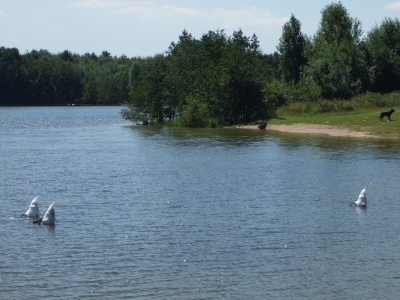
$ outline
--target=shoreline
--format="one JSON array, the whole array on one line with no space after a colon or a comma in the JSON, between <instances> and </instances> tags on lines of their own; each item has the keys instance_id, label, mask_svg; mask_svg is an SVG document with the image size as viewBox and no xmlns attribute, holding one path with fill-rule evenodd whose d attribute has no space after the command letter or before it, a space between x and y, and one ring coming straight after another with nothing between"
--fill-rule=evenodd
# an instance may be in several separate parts
<instances>
[{"instance_id":1,"label":"shoreline","mask_svg":"<svg viewBox=\"0 0 400 300\"><path fill-rule=\"evenodd\" d=\"M341 137L364 138L390 138L395 139L400 137L396 136L379 136L372 134L365 129L365 131L359 131L353 130L348 127L337 126L318 124L313 124L298 123L289 125L283 124L268 124L265 130L270 130L283 132L290 133L313 134L320 134L327 135L335 137ZM261 130L255 125L241 125L235 127L240 129L257 130Z\"/></svg>"}]
</instances>

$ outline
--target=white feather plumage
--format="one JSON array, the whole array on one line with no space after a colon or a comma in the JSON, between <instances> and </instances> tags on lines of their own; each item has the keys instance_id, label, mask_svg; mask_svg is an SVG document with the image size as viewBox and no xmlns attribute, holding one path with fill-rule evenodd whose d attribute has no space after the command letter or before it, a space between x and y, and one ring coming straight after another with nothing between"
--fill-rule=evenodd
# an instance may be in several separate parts
<instances>
[{"instance_id":1,"label":"white feather plumage","mask_svg":"<svg viewBox=\"0 0 400 300\"><path fill-rule=\"evenodd\" d=\"M29 207L25 214L22 215L22 216L30 218L39 218L40 214L38 205L39 199L37 195L31 202L30 206Z\"/></svg>"},{"instance_id":2,"label":"white feather plumage","mask_svg":"<svg viewBox=\"0 0 400 300\"><path fill-rule=\"evenodd\" d=\"M43 224L46 225L54 225L56 217L55 216L54 201L48 208L43 218L42 219Z\"/></svg>"},{"instance_id":3,"label":"white feather plumage","mask_svg":"<svg viewBox=\"0 0 400 300\"><path fill-rule=\"evenodd\" d=\"M366 189L365 187L364 188L361 192L359 196L357 201L353 203L357 206L360 207L367 207Z\"/></svg>"}]
</instances>

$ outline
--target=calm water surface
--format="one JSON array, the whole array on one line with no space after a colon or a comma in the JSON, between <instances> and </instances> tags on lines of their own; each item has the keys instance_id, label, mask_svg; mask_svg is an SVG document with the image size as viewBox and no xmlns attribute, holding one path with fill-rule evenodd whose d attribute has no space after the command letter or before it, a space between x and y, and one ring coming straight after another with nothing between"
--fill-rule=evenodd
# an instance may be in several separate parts
<instances>
[{"instance_id":1,"label":"calm water surface","mask_svg":"<svg viewBox=\"0 0 400 300\"><path fill-rule=\"evenodd\" d=\"M120 107L44 107L40 108L0 108L0 220L0 299L11 299L202 299L395 299L400 297L400 144L395 141L331 138L320 136L280 134L268 131L182 129L133 126L120 118ZM31 220L20 217L37 194L42 215L54 200L57 219L55 227L34 225ZM363 186L367 188L368 210L348 206L357 198Z\"/></svg>"}]
</instances>

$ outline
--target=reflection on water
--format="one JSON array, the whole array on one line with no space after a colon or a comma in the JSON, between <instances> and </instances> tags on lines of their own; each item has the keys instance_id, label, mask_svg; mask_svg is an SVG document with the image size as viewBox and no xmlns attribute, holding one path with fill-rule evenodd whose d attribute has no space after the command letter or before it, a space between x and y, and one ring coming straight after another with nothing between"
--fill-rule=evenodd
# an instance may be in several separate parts
<instances>
[{"instance_id":1,"label":"reflection on water","mask_svg":"<svg viewBox=\"0 0 400 300\"><path fill-rule=\"evenodd\" d=\"M360 207L355 207L355 209L360 216L365 216L366 212L366 208Z\"/></svg>"},{"instance_id":2,"label":"reflection on water","mask_svg":"<svg viewBox=\"0 0 400 300\"><path fill-rule=\"evenodd\" d=\"M265 130L215 129L196 129L144 126L134 126L120 118L119 107L60 107L56 108L0 108L0 157L2 168L0 179L2 233L0 240L0 299L22 299L31 294L41 298L64 299L98 298L105 299L135 298L158 299L271 299L294 298L348 299L395 299L400 291L397 282L400 275L399 232L398 169L399 147L398 141L388 141L287 134ZM55 200L57 219L55 227L33 225L32 221L19 217L36 194L40 196L39 205L42 212ZM368 192L368 209L349 207L364 186Z\"/></svg>"}]
</instances>

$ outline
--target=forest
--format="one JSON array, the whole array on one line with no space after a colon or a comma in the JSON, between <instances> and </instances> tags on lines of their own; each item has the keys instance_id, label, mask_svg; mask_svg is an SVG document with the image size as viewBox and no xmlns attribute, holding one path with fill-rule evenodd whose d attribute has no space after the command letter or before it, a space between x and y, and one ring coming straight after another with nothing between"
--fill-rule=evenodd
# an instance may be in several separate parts
<instances>
[{"instance_id":1,"label":"forest","mask_svg":"<svg viewBox=\"0 0 400 300\"><path fill-rule=\"evenodd\" d=\"M165 52L149 57L117 57L104 50L98 57L95 53L79 55L66 50L53 55L46 50L35 50L22 54L15 48L0 47L0 106L69 105L126 105L122 116L134 122L153 122L192 127L215 127L267 119L273 116L275 109L293 102L314 102L339 99L346 100L367 92L386 93L400 90L400 20L387 17L364 35L361 22L350 16L346 8L340 2L327 5L321 10L321 20L317 31L312 37L302 33L300 21L293 14L284 26L275 53L265 55L260 48L258 36L245 36L240 28L229 37L224 30L209 31L197 39L184 29L176 42L172 42Z\"/></svg>"}]
</instances>

